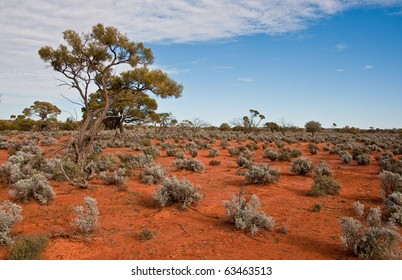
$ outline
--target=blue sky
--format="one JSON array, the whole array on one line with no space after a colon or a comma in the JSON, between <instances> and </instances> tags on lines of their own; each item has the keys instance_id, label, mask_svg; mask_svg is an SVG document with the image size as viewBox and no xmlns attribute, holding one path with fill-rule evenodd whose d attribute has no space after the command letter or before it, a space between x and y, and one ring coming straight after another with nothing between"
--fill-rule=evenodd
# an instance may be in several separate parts
<instances>
[{"instance_id":1,"label":"blue sky","mask_svg":"<svg viewBox=\"0 0 402 280\"><path fill-rule=\"evenodd\" d=\"M176 0L170 1L105 1L103 8L90 9L93 1L70 1L66 3L54 1L21 1L18 6L10 1L0 1L0 46L3 50L0 56L0 92L3 96L3 101L0 105L0 118L8 118L12 114L20 114L23 108L29 106L36 100L49 100L64 111L62 118L81 111L59 95L78 98L76 92L57 86L57 74L46 67L37 54L37 50L44 45L56 46L62 42L61 32L69 28L82 32L88 32L91 26L99 22L116 27L135 41L142 41L154 51L155 67L163 70L185 87L180 99L159 100L159 112L171 112L179 120L199 118L216 126L247 114L249 109L256 109L265 115L268 121L291 123L301 127L309 120L320 121L324 127L330 127L335 122L338 127L351 126L363 128L375 127L388 128L402 127L402 1L336 1L332 0L242 1L215 0L193 1ZM78 6L79 12L71 14Z\"/></svg>"}]
</instances>

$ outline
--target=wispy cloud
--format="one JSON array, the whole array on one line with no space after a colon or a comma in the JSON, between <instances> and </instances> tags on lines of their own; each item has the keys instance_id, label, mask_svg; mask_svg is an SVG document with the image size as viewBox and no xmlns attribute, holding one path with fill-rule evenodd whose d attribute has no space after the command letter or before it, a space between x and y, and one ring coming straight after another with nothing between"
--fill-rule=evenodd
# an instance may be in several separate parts
<instances>
[{"instance_id":1,"label":"wispy cloud","mask_svg":"<svg viewBox=\"0 0 402 280\"><path fill-rule=\"evenodd\" d=\"M349 48L350 47L346 44L342 43L338 44L336 46L337 51L343 51Z\"/></svg>"},{"instance_id":2,"label":"wispy cloud","mask_svg":"<svg viewBox=\"0 0 402 280\"><path fill-rule=\"evenodd\" d=\"M375 67L369 64L368 64L364 66L363 65L362 70L371 70Z\"/></svg>"},{"instance_id":3,"label":"wispy cloud","mask_svg":"<svg viewBox=\"0 0 402 280\"><path fill-rule=\"evenodd\" d=\"M253 82L256 80L249 78L245 77L241 77L237 79L239 80L238 81L245 82L248 83Z\"/></svg>"},{"instance_id":4,"label":"wispy cloud","mask_svg":"<svg viewBox=\"0 0 402 280\"><path fill-rule=\"evenodd\" d=\"M344 72L345 70L341 68L339 68L334 71L338 72Z\"/></svg>"}]
</instances>

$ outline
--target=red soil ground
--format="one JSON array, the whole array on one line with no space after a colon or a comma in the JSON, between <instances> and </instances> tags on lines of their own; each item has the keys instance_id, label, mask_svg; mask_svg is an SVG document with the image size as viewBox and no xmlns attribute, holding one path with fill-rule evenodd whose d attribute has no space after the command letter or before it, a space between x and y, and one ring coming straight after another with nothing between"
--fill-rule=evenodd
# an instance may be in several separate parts
<instances>
[{"instance_id":1,"label":"red soil ground","mask_svg":"<svg viewBox=\"0 0 402 280\"><path fill-rule=\"evenodd\" d=\"M192 259L196 260L233 259L251 259L300 260L313 259L317 260L356 259L356 257L344 248L340 240L340 233L339 219L344 216L354 216L353 202L359 200L368 207L383 205L380 193L379 168L373 156L371 165L359 166L355 164L342 164L337 156L321 150L317 155L310 155L305 143L289 145L299 149L315 163L324 160L332 170L336 181L341 185L341 192L338 196L313 197L305 195L313 183L312 175L300 176L292 174L288 169L290 162L274 162L270 164L280 169L279 181L266 185L244 185L244 176L237 174L236 157L230 157L228 151L220 148L218 139L215 146L219 148L220 154L216 159L222 163L217 166L209 166L208 151L200 150L197 157L205 166L205 171L198 173L187 171L177 171L172 165L173 157L167 157L164 151L156 161L166 168L169 176L188 179L191 183L200 185L204 198L195 206L183 212L174 206L160 209L151 196L158 186L142 184L138 178L141 170L134 170L127 183L128 187L127 191L118 191L115 186L106 184L100 179L91 180L88 189L79 189L66 183L51 182L57 198L49 205L40 205L34 201L27 203L15 202L23 207L23 219L13 230L13 236L46 234L51 240L44 254L44 259L107 259ZM242 186L246 195L255 194L259 197L262 211L276 220L275 231L260 231L254 236L235 229L233 225L227 222L222 201L229 200L233 194L238 194ZM86 195L96 199L100 212L98 229L89 234L74 234L76 228L70 224L74 217L73 206L84 204L83 199ZM146 227L154 232L156 236L145 242L141 242L138 236L141 230ZM119 152L139 153L128 149L106 148L103 153L112 154ZM260 145L253 160L258 163L271 161L262 158L263 150ZM7 188L0 185L0 202L10 198ZM8 157L7 151L0 150L0 163L6 162ZM0 259L4 259L10 248L2 246L0 250ZM312 206L319 203L323 208L318 212L312 212ZM285 234L277 230L284 225L289 231ZM231 146L238 146L237 142L231 142ZM58 147L46 148L47 152Z\"/></svg>"}]
</instances>

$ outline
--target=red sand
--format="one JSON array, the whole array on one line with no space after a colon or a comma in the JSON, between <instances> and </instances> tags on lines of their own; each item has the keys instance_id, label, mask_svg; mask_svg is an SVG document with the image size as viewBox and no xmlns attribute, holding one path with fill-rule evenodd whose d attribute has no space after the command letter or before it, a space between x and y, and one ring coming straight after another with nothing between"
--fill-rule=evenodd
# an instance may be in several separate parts
<instances>
[{"instance_id":1,"label":"red sand","mask_svg":"<svg viewBox=\"0 0 402 280\"><path fill-rule=\"evenodd\" d=\"M311 197L306 195L313 182L312 175L300 176L292 174L288 168L291 162L274 162L270 164L280 169L279 181L266 185L244 185L244 176L237 174L236 157L230 157L227 150L221 150L219 139L215 145L221 153L216 159L222 162L217 166L209 166L208 151L200 150L197 157L205 166L205 171L198 173L187 171L177 171L172 165L174 157L167 157L164 151L157 161L166 168L169 176L188 179L191 183L200 185L204 199L186 211L182 211L174 206L161 209L153 200L152 195L156 189L156 185L149 186L140 182L138 176L141 170L134 170L127 183L128 191L118 191L115 186L105 184L102 180L96 179L90 181L89 189L79 189L66 183L50 182L58 197L49 205L40 205L34 201L27 203L15 202L23 207L23 220L13 230L13 236L43 234L49 235L50 241L44 255L44 259L201 259L286 259L323 259L327 260L346 259L357 259L341 244L339 219L344 216L355 216L352 205L357 199L367 206L383 206L380 194L379 168L374 158L369 166L347 165L340 162L338 155L332 155L322 150L316 155L310 155L305 143L290 146L299 149L315 163L324 160L333 171L335 180L341 185L341 192L338 196ZM260 199L262 211L276 220L275 231L260 231L254 236L235 229L233 225L227 222L222 200L230 200L232 194L237 194L243 186L245 195L256 194ZM89 234L74 234L75 228L70 224L74 216L73 205L83 205L84 196L96 197L100 213L98 229ZM138 234L145 227L156 233L153 238L145 242L139 240ZM260 143L260 149L255 152L254 163L271 162L262 158L263 150ZM7 188L0 185L0 202L10 198ZM5 163L8 157L7 151L1 150L0 155L0 163ZM0 259L4 259L10 248L2 246L0 250ZM313 204L319 204L323 207L319 213L311 211ZM108 148L104 152L108 154L118 153L121 149ZM289 231L286 235L277 230L284 225ZM231 142L232 147L239 144Z\"/></svg>"}]
</instances>

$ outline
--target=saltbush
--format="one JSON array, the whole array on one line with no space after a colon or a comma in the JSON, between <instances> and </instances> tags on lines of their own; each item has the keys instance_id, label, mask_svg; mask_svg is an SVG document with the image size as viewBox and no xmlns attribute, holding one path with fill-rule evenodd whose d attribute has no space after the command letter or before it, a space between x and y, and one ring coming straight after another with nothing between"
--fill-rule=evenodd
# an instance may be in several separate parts
<instances>
[{"instance_id":1,"label":"saltbush","mask_svg":"<svg viewBox=\"0 0 402 280\"><path fill-rule=\"evenodd\" d=\"M145 167L140 176L141 181L149 185L151 185L160 182L166 175L164 170L162 166L158 164L154 164Z\"/></svg>"},{"instance_id":2,"label":"saltbush","mask_svg":"<svg viewBox=\"0 0 402 280\"><path fill-rule=\"evenodd\" d=\"M340 161L343 163L346 163L347 164L352 162L353 160L353 155L347 152L343 153L340 157Z\"/></svg>"},{"instance_id":3,"label":"saltbush","mask_svg":"<svg viewBox=\"0 0 402 280\"><path fill-rule=\"evenodd\" d=\"M324 161L320 161L315 167L314 169L317 175L321 175L332 176L332 172L328 166Z\"/></svg>"},{"instance_id":4,"label":"saltbush","mask_svg":"<svg viewBox=\"0 0 402 280\"><path fill-rule=\"evenodd\" d=\"M339 194L340 188L340 186L335 180L332 176L325 175L321 175L317 174L319 175L314 176L314 182L311 188L308 192L307 194L313 196L323 196L327 194L329 194L334 195Z\"/></svg>"},{"instance_id":5,"label":"saltbush","mask_svg":"<svg viewBox=\"0 0 402 280\"><path fill-rule=\"evenodd\" d=\"M364 205L359 202L355 202L354 207L358 218L357 220L351 217L344 217L340 219L340 223L342 232L341 239L346 248L350 249L354 254L363 259L370 259L374 260L383 259L400 259L399 244L401 237L397 230L393 222L383 223L381 217L381 212L379 208L371 208L365 216Z\"/></svg>"},{"instance_id":6,"label":"saltbush","mask_svg":"<svg viewBox=\"0 0 402 280\"><path fill-rule=\"evenodd\" d=\"M179 159L179 158L173 161L173 166L177 168L178 169L184 169L192 171L199 172L204 170L204 166L201 162L197 160L192 158L190 159Z\"/></svg>"},{"instance_id":7,"label":"saltbush","mask_svg":"<svg viewBox=\"0 0 402 280\"><path fill-rule=\"evenodd\" d=\"M266 184L278 180L280 174L279 173L279 169L275 168L271 168L268 164L262 164L260 165L252 165L245 175L245 179L247 184Z\"/></svg>"},{"instance_id":8,"label":"saltbush","mask_svg":"<svg viewBox=\"0 0 402 280\"><path fill-rule=\"evenodd\" d=\"M13 239L10 234L12 229L15 225L17 223L21 221L22 219L22 207L15 204L8 200L7 200L0 204L0 244L10 245L13 243Z\"/></svg>"},{"instance_id":9,"label":"saltbush","mask_svg":"<svg viewBox=\"0 0 402 280\"><path fill-rule=\"evenodd\" d=\"M72 224L77 227L79 232L84 233L88 233L94 230L98 224L99 212L97 205L96 199L86 196L84 199L85 207L80 205L81 206L74 206L73 209L77 216L73 219Z\"/></svg>"},{"instance_id":10,"label":"saltbush","mask_svg":"<svg viewBox=\"0 0 402 280\"><path fill-rule=\"evenodd\" d=\"M305 175L309 173L313 170L313 165L311 161L306 157L300 156L302 157L300 157L293 161L289 168L291 172L292 172L298 175Z\"/></svg>"},{"instance_id":11,"label":"saltbush","mask_svg":"<svg viewBox=\"0 0 402 280\"><path fill-rule=\"evenodd\" d=\"M100 174L100 178L110 184L117 186L120 190L124 190L127 188L126 184L125 184L128 178L126 175L126 169L122 168L119 168L116 170L111 174L105 171L102 171Z\"/></svg>"},{"instance_id":12,"label":"saltbush","mask_svg":"<svg viewBox=\"0 0 402 280\"><path fill-rule=\"evenodd\" d=\"M402 225L402 193L400 192L394 192L388 196L385 201L385 206L387 210L390 214L391 215L390 220L395 223Z\"/></svg>"},{"instance_id":13,"label":"saltbush","mask_svg":"<svg viewBox=\"0 0 402 280\"><path fill-rule=\"evenodd\" d=\"M44 175L38 173L34 175L27 179L20 180L11 186L10 195L15 198L22 201L26 202L32 199L36 200L41 204L47 204L51 202L56 196Z\"/></svg>"},{"instance_id":14,"label":"saltbush","mask_svg":"<svg viewBox=\"0 0 402 280\"><path fill-rule=\"evenodd\" d=\"M268 149L264 152L263 157L263 158L267 158L271 160L272 161L274 161L278 159L279 155L278 151L273 149Z\"/></svg>"},{"instance_id":15,"label":"saltbush","mask_svg":"<svg viewBox=\"0 0 402 280\"><path fill-rule=\"evenodd\" d=\"M379 174L381 186L382 191L381 191L384 198L386 198L394 192L402 192L402 175L395 173L387 171L384 171Z\"/></svg>"},{"instance_id":16,"label":"saltbush","mask_svg":"<svg viewBox=\"0 0 402 280\"><path fill-rule=\"evenodd\" d=\"M201 200L204 197L199 193L200 187L198 186L193 186L187 179L179 180L174 177L172 178L165 178L162 185L154 192L153 197L156 202L162 207L168 206L174 204L178 204L180 209L184 210Z\"/></svg>"},{"instance_id":17,"label":"saltbush","mask_svg":"<svg viewBox=\"0 0 402 280\"><path fill-rule=\"evenodd\" d=\"M275 226L275 222L272 217L266 215L262 212L258 210L260 206L259 200L256 195L252 195L249 201L243 196L239 196L233 195L231 201L224 201L223 204L226 209L226 215L230 223L233 223L237 229L239 229L255 234L261 229L273 230Z\"/></svg>"}]
</instances>

